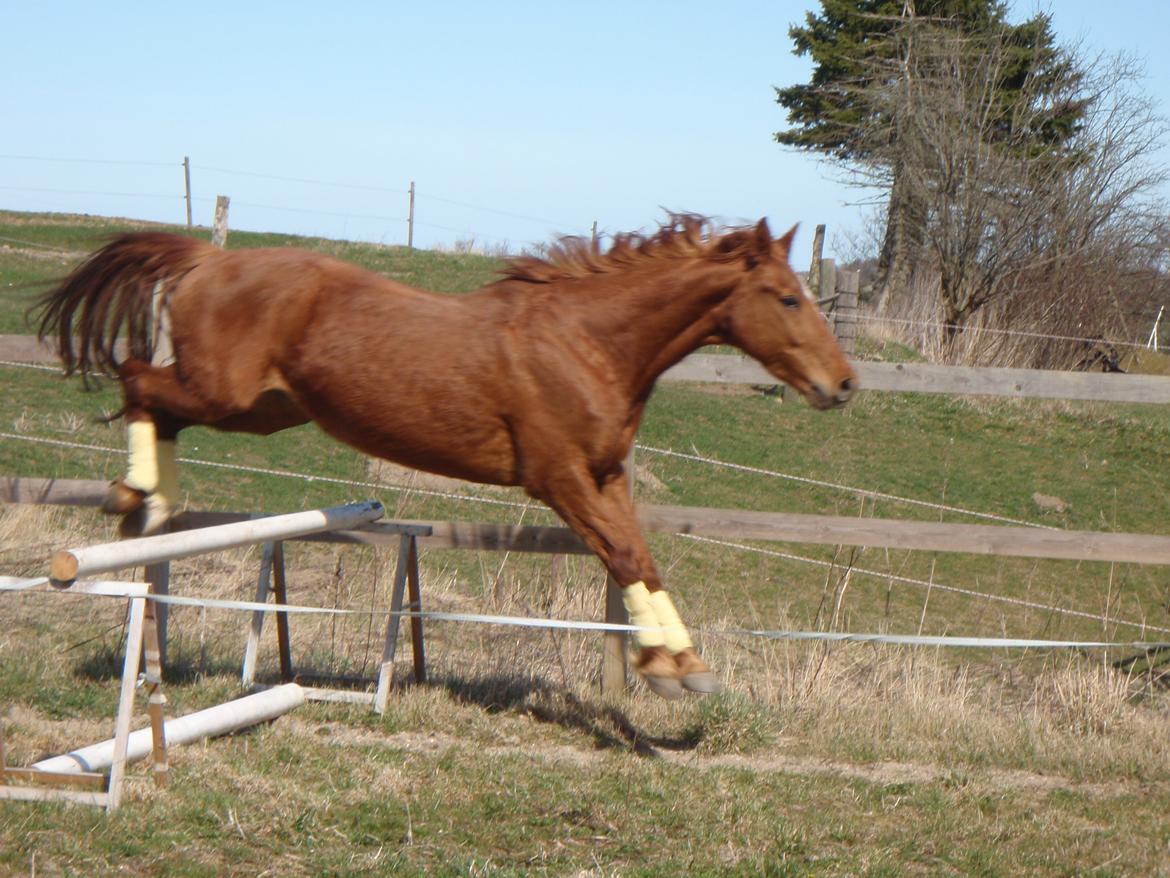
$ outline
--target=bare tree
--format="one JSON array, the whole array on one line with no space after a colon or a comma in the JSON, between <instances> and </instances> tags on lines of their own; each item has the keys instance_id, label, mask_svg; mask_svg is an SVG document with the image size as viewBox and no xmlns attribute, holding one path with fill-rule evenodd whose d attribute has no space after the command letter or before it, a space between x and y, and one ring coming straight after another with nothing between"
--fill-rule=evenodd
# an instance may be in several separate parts
<instances>
[{"instance_id":1,"label":"bare tree","mask_svg":"<svg viewBox=\"0 0 1170 878\"><path fill-rule=\"evenodd\" d=\"M1056 289L1071 283L1100 309L1102 294L1080 288L1088 264L1123 274L1155 259L1164 210L1154 193L1167 179L1166 169L1149 162L1167 130L1150 101L1134 89L1140 70L1124 58L1079 59L1072 54L1019 72L1019 51L1006 32L966 33L944 22L915 19L891 34L901 50L874 57L864 97L882 108L867 117L888 127L865 134L873 143L885 138L886 150L875 150L865 168L866 182L884 185L892 198L916 207L902 216L916 227L906 234L923 245L928 271L936 278L944 343L950 343L974 315L995 302L999 316L1030 314L1030 323L1054 319L1069 309L1066 296L1038 293L1046 284ZM1059 129L1061 119L1076 120L1073 129ZM1025 305L1025 296L1041 297Z\"/></svg>"}]
</instances>

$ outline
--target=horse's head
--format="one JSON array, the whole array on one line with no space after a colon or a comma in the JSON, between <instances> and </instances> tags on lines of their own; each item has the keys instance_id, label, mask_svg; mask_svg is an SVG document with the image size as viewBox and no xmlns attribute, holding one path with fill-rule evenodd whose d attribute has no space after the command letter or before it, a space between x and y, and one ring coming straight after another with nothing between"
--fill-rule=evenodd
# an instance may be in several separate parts
<instances>
[{"instance_id":1,"label":"horse's head","mask_svg":"<svg viewBox=\"0 0 1170 878\"><path fill-rule=\"evenodd\" d=\"M739 348L760 362L776 378L797 390L817 409L826 409L842 405L850 399L859 384L856 373L843 354L814 298L788 264L789 249L796 230L795 226L778 240L773 240L764 219L753 230L737 233L738 241L728 242L744 259L744 274L726 301L720 332L722 340Z\"/></svg>"}]
</instances>

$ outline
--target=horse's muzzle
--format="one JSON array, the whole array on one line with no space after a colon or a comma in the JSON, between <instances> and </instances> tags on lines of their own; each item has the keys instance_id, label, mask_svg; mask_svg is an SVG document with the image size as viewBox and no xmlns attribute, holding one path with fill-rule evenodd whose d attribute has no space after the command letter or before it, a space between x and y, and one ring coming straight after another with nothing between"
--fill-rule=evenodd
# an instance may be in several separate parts
<instances>
[{"instance_id":1,"label":"horse's muzzle","mask_svg":"<svg viewBox=\"0 0 1170 878\"><path fill-rule=\"evenodd\" d=\"M847 403L855 393L858 383L856 377L850 376L839 381L835 388L827 388L819 383L810 384L810 391L806 396L813 407L819 410L825 410L840 407Z\"/></svg>"}]
</instances>

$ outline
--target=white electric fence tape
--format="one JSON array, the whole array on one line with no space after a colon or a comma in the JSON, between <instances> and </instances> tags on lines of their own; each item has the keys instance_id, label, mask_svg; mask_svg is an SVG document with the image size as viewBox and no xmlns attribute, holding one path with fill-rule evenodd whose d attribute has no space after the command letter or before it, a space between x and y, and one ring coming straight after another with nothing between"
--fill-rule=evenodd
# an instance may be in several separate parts
<instances>
[{"instance_id":1,"label":"white electric fence tape","mask_svg":"<svg viewBox=\"0 0 1170 878\"><path fill-rule=\"evenodd\" d=\"M697 629L700 633L721 637L752 637L776 640L817 641L970 648L1098 649L1124 649L1151 651L1170 649L1170 642L1150 641L1096 641L888 634L741 629ZM172 605L254 612L278 612L340 616L373 616L396 615L402 618L419 618L424 620L528 628L579 631L636 633L651 628L625 624L434 611L392 613L386 610L330 608L168 595L148 595L147 599ZM26 591L38 585L47 585L47 578L27 579L0 576L0 592Z\"/></svg>"}]
</instances>

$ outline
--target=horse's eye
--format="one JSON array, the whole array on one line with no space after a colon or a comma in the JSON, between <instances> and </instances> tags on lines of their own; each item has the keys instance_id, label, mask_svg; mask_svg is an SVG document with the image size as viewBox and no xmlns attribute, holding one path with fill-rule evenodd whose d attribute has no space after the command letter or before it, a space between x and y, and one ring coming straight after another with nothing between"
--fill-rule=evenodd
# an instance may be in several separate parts
<instances>
[{"instance_id":1,"label":"horse's eye","mask_svg":"<svg viewBox=\"0 0 1170 878\"><path fill-rule=\"evenodd\" d=\"M781 297L780 301L785 308L792 309L797 309L800 305L800 300L798 296L786 295Z\"/></svg>"}]
</instances>

